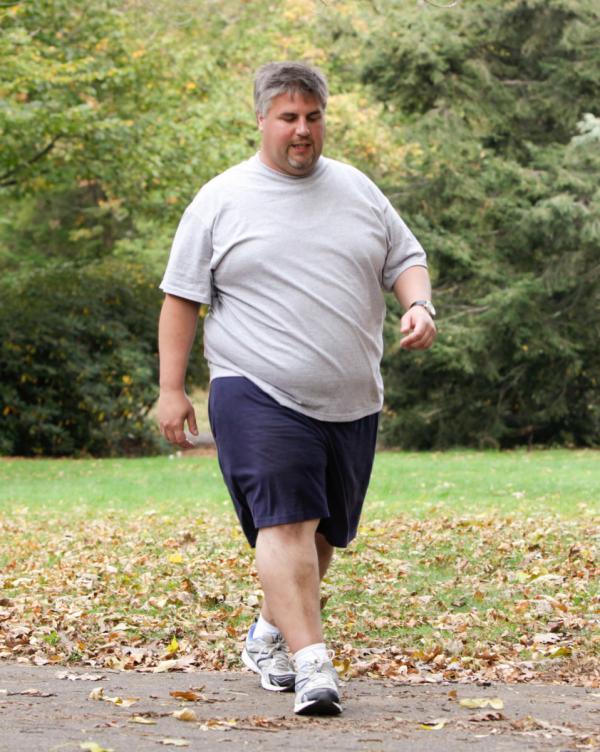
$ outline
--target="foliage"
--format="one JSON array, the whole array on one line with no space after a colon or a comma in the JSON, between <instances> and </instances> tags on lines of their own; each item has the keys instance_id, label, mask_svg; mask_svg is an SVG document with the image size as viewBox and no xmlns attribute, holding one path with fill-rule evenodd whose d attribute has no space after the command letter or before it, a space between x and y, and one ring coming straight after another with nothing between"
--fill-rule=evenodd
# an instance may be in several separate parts
<instances>
[{"instance_id":1,"label":"foliage","mask_svg":"<svg viewBox=\"0 0 600 752\"><path fill-rule=\"evenodd\" d=\"M139 19L114 0L94 0L86 4L35 0L2 10L0 18L0 86L5 100L0 112L3 147L0 157L0 185L11 208L0 236L4 245L3 262L9 269L42 263L49 257L70 258L80 264L111 253L140 254L153 260L160 252L162 264L177 217L195 189L228 163L226 146L216 150L212 132L220 99L212 93L215 60L189 44L183 49L174 46L169 35L153 39L145 35Z\"/></svg>"},{"instance_id":2,"label":"foliage","mask_svg":"<svg viewBox=\"0 0 600 752\"><path fill-rule=\"evenodd\" d=\"M471 0L445 10L424 3L284 0L274 14L271 1L196 0L92 0L87 3L32 0L0 7L0 188L4 209L0 222L0 269L9 283L27 271L66 261L80 268L109 256L142 263L158 282L179 216L198 188L215 174L252 154L258 146L249 83L255 66L272 59L303 58L323 66L333 90L328 111L328 155L353 163L373 177L390 196L428 251L440 315L440 339L431 353L411 355L398 351L395 313L386 328L384 439L394 445L421 448L456 445L509 446L525 442L597 445L600 441L598 336L600 332L598 253L600 218L597 186L600 83L599 12L592 0Z\"/></svg>"},{"instance_id":3,"label":"foliage","mask_svg":"<svg viewBox=\"0 0 600 752\"><path fill-rule=\"evenodd\" d=\"M406 159L411 173L386 188L429 252L441 317L439 342L430 353L410 357L396 348L395 321L388 326L388 353L384 363L387 388L385 435L392 444L422 448L456 445L509 446L524 442L596 445L600 442L600 360L596 344L600 333L600 280L597 252L600 241L600 195L595 177L600 166L595 109L600 98L600 58L595 41L600 27L600 13L590 2L571 0L555 3L513 1L509 3L474 2L445 12L431 8L411 16L403 7L389 12L399 22L372 38L372 53L363 75L386 105L389 118L403 130L407 142L420 144Z\"/></svg>"},{"instance_id":4,"label":"foliage","mask_svg":"<svg viewBox=\"0 0 600 752\"><path fill-rule=\"evenodd\" d=\"M29 274L18 284L3 284L0 317L0 381L2 385L0 448L2 454L32 455L135 454L156 451L157 432L146 416L157 395L156 323L160 299L154 282L140 266L106 262L81 269L66 265Z\"/></svg>"},{"instance_id":5,"label":"foliage","mask_svg":"<svg viewBox=\"0 0 600 752\"><path fill-rule=\"evenodd\" d=\"M343 677L368 676L404 682L555 681L597 686L599 668L595 648L594 604L598 588L598 565L592 545L595 520L585 514L569 520L547 514L542 517L485 515L470 517L443 514L420 520L407 516L364 525L359 544L340 554L323 586L325 631ZM0 521L0 547L3 627L0 637L0 657L38 665L80 663L100 668L166 671L239 667L240 643L259 608L261 595L251 551L230 519L149 511L133 515L116 512L66 516L53 512L34 516L15 509Z\"/></svg>"}]
</instances>

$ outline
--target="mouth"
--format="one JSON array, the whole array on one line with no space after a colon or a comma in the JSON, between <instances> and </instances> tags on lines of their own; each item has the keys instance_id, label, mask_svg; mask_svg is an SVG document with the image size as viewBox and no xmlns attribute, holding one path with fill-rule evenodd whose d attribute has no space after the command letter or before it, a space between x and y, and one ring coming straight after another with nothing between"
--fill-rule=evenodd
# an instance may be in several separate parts
<instances>
[{"instance_id":1,"label":"mouth","mask_svg":"<svg viewBox=\"0 0 600 752\"><path fill-rule=\"evenodd\" d=\"M298 143L292 143L290 146L291 149L297 152L302 152L308 150L312 148L312 144L305 142L302 142Z\"/></svg>"}]
</instances>

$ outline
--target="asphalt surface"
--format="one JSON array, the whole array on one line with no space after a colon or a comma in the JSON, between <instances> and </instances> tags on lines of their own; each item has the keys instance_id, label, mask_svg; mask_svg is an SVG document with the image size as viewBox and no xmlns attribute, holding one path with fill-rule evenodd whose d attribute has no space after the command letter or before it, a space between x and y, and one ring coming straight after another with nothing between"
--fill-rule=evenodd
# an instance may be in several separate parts
<instances>
[{"instance_id":1,"label":"asphalt surface","mask_svg":"<svg viewBox=\"0 0 600 752\"><path fill-rule=\"evenodd\" d=\"M334 718L299 718L292 712L293 695L262 691L254 674L246 672L145 673L0 663L0 752L51 752L62 750L131 752L177 748L163 740L179 740L180 747L192 750L259 749L310 752L336 750L435 752L551 750L557 752L600 749L600 690L563 685L517 684L504 685L432 684L403 684L357 678L343 685L344 714ZM467 708L458 703L466 698L501 700L503 707ZM172 713L183 710L194 711L195 721L178 720ZM192 701L172 696L171 692L193 692ZM138 698L128 706L114 701ZM101 699L89 698L93 689Z\"/></svg>"}]
</instances>

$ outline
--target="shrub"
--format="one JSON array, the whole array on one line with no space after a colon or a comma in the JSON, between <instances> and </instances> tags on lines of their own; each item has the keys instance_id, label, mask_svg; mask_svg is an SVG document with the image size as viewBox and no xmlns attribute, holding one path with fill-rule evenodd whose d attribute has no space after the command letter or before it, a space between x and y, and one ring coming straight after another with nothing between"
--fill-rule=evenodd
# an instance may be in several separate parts
<instances>
[{"instance_id":1,"label":"shrub","mask_svg":"<svg viewBox=\"0 0 600 752\"><path fill-rule=\"evenodd\" d=\"M158 370L156 327L161 300L156 281L142 267L112 260L78 269L67 265L41 270L17 281L3 283L0 316L0 382L2 389L0 435L0 452L4 454L53 456L90 454L99 456L150 453L158 451L159 438L147 415L157 396Z\"/></svg>"}]
</instances>

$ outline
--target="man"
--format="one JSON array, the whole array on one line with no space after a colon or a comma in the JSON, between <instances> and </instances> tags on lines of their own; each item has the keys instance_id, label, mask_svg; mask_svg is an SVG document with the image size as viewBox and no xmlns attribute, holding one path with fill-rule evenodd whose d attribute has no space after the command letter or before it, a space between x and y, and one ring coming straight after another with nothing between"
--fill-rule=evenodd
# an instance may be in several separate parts
<instances>
[{"instance_id":1,"label":"man","mask_svg":"<svg viewBox=\"0 0 600 752\"><path fill-rule=\"evenodd\" d=\"M189 448L184 425L197 434L195 412L184 390L184 377L197 323L199 303L211 303L204 327L205 353L211 372L209 415L223 475L247 540L256 548L256 564L264 595L260 617L249 631L242 657L245 664L260 675L265 690L296 690L294 712L301 714L336 714L342 711L337 676L324 642L320 614L320 584L336 547L345 547L355 536L372 466L383 389L379 368L385 307L382 288L392 290L406 311L401 321L402 348L427 349L436 337L430 285L423 249L376 186L355 168L321 156L325 136L326 82L321 72L301 63L270 63L258 70L255 79L255 107L261 138L260 153L206 183L182 216L161 288L166 294L159 327L161 366L160 422L162 434L172 443Z\"/></svg>"}]
</instances>

